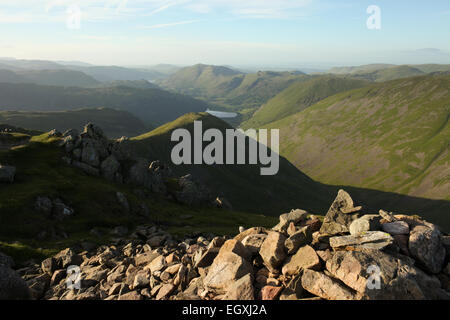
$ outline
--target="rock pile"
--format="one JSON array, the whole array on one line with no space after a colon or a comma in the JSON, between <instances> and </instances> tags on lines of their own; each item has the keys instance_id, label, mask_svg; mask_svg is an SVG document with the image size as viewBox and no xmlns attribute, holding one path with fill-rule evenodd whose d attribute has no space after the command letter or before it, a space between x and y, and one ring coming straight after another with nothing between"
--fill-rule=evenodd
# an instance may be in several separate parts
<instances>
[{"instance_id":1,"label":"rock pile","mask_svg":"<svg viewBox=\"0 0 450 320\"><path fill-rule=\"evenodd\" d=\"M18 271L29 287L34 299L70 300L74 299L141 300L145 299L168 300L251 300L255 299L270 300L326 299L333 300L368 299L450 299L450 267L449 263L450 239L434 225L417 218L401 215L393 215L383 211L378 214L364 214L363 207L354 207L352 198L342 189L331 206L322 223L320 219L302 210L294 210L280 216L280 222L273 228L254 227L244 230L233 238L207 235L178 242L168 234L154 227L141 227L128 237L117 239L115 244L77 253L69 248L37 265L31 265ZM73 283L77 278L67 272L70 266L79 266L79 286L71 289L67 288L68 282Z\"/></svg>"}]
</instances>

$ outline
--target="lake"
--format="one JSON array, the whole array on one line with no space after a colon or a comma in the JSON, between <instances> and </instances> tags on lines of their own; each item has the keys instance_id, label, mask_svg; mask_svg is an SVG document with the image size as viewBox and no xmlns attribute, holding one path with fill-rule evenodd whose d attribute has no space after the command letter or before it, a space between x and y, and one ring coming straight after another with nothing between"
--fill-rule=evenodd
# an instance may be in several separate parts
<instances>
[{"instance_id":1,"label":"lake","mask_svg":"<svg viewBox=\"0 0 450 320\"><path fill-rule=\"evenodd\" d=\"M216 117L221 118L233 118L237 116L239 114L232 112L227 112L217 111L206 109L208 110L204 111Z\"/></svg>"}]
</instances>

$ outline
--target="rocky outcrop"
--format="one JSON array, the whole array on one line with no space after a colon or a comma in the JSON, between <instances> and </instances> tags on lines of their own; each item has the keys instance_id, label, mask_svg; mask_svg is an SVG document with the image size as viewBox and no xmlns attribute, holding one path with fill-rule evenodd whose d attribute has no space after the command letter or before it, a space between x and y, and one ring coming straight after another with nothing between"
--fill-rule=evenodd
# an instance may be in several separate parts
<instances>
[{"instance_id":1,"label":"rocky outcrop","mask_svg":"<svg viewBox=\"0 0 450 320\"><path fill-rule=\"evenodd\" d=\"M196 239L175 239L169 234L153 226L141 226L133 231L116 233L117 239L113 244L79 252L67 249L37 265L31 265L18 271L26 281L34 299L71 300L101 299L110 300L250 300L254 299L271 300L326 299L330 300L379 299L450 299L449 260L447 253L448 236L441 234L435 226L425 221L407 216L391 215L384 217L372 214L368 217L361 216L361 221L380 221L374 224L362 223L364 231L351 235L349 228L354 219L336 218L342 215L350 215L361 209L353 207L353 201L347 193L340 191L330 211L335 219L328 219L326 223L332 223L332 228L320 226L320 220L302 210L295 210L280 217L280 223L271 230L260 227L244 229L232 239L203 234ZM69 268L77 265L80 277L79 287L73 289L67 288L67 283L74 280ZM398 223L396 227L383 228L384 224ZM338 234L330 235L331 230L340 230ZM411 231L406 234L406 223ZM393 235L379 230L390 230Z\"/></svg>"},{"instance_id":2,"label":"rocky outcrop","mask_svg":"<svg viewBox=\"0 0 450 320\"><path fill-rule=\"evenodd\" d=\"M179 202L189 205L207 204L227 209L231 208L231 204L226 200L218 198L214 200L209 190L198 178L188 175L181 177L175 177L168 166L157 160L153 161L132 155L125 146L129 140L125 137L112 141L108 140L99 127L89 122L84 128L83 132L79 133L75 130L69 130L62 134L61 146L66 150L68 156L63 158L65 162L81 170L88 175L101 176L113 182L129 184L149 189L153 192L165 195L170 193L165 182L170 179L176 181L177 186L171 195Z\"/></svg>"}]
</instances>

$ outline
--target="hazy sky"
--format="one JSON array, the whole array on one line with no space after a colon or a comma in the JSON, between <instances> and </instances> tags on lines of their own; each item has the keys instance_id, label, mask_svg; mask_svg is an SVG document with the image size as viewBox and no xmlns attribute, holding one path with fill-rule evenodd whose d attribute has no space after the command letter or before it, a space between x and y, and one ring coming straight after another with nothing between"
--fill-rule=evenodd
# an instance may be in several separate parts
<instances>
[{"instance_id":1,"label":"hazy sky","mask_svg":"<svg viewBox=\"0 0 450 320\"><path fill-rule=\"evenodd\" d=\"M300 66L321 67L335 65L353 65L369 63L450 63L450 0L419 1L411 0L373 0L369 1L353 0L342 1L330 0L103 0L81 0L77 1L57 0L0 0L0 56L30 59L79 60L99 64L144 65L167 63L185 65L199 63L241 65ZM370 15L366 11L370 5L377 5L381 11L381 29L368 29L366 22ZM78 9L80 13L80 25L77 21Z\"/></svg>"}]
</instances>

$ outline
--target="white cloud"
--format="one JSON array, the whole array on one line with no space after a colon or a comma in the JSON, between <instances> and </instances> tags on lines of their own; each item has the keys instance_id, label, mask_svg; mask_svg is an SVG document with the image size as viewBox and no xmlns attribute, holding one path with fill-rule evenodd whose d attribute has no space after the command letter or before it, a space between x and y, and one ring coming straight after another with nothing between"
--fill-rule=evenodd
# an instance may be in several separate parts
<instances>
[{"instance_id":1,"label":"white cloud","mask_svg":"<svg viewBox=\"0 0 450 320\"><path fill-rule=\"evenodd\" d=\"M200 13L207 13L219 11L237 16L255 18L284 18L298 16L301 10L311 4L314 0L195 0L190 4L186 6L186 7L193 11Z\"/></svg>"},{"instance_id":2,"label":"white cloud","mask_svg":"<svg viewBox=\"0 0 450 320\"><path fill-rule=\"evenodd\" d=\"M174 26L181 25L190 24L200 21L198 20L187 20L185 21L181 21L169 23L153 25L151 26L142 26L139 28L146 29L153 29L169 27Z\"/></svg>"}]
</instances>

